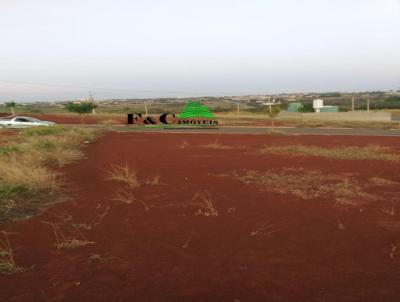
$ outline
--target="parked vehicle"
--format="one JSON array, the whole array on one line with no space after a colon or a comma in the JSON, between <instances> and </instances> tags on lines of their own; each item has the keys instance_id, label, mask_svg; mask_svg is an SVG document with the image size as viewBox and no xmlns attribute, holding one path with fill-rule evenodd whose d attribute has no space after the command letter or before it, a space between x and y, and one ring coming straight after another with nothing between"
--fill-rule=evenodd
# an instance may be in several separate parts
<instances>
[{"instance_id":1,"label":"parked vehicle","mask_svg":"<svg viewBox=\"0 0 400 302\"><path fill-rule=\"evenodd\" d=\"M51 126L55 125L55 123L48 121L42 121L34 118L21 116L14 116L16 117L6 118L0 118L0 128L26 128L38 126Z\"/></svg>"}]
</instances>

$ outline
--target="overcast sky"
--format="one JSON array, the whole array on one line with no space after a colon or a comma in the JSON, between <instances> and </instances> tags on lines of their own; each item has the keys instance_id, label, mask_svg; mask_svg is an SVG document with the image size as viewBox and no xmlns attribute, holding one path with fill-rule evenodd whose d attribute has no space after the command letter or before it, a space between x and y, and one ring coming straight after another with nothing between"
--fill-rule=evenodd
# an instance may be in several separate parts
<instances>
[{"instance_id":1,"label":"overcast sky","mask_svg":"<svg viewBox=\"0 0 400 302\"><path fill-rule=\"evenodd\" d=\"M59 100L85 97L90 90L96 98L257 94L282 92L323 91L356 91L400 88L400 0L153 0L0 0L0 102L11 99L20 101L35 100ZM26 83L39 83L64 86L56 87L33 85Z\"/></svg>"}]
</instances>

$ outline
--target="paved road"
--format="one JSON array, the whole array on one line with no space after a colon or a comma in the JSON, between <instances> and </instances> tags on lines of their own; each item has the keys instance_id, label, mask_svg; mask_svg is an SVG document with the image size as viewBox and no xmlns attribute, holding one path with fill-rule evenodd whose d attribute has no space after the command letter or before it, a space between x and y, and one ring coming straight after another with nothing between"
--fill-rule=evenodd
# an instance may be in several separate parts
<instances>
[{"instance_id":1,"label":"paved road","mask_svg":"<svg viewBox=\"0 0 400 302\"><path fill-rule=\"evenodd\" d=\"M300 135L340 135L383 136L400 136L400 129L378 129L346 128L305 128L283 127L276 127L273 131L279 134ZM207 133L230 134L266 134L271 132L271 128L267 127L229 127L225 126L214 129L201 129L197 128L193 129L183 129L179 128L171 129L149 128L138 128L126 126L116 126L112 128L118 131L149 132L178 133Z\"/></svg>"}]
</instances>

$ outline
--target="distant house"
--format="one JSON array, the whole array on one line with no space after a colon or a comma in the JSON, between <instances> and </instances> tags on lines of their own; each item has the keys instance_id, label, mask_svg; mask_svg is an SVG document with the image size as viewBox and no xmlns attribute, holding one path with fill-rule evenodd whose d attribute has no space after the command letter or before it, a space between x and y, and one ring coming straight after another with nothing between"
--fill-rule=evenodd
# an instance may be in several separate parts
<instances>
[{"instance_id":1,"label":"distant house","mask_svg":"<svg viewBox=\"0 0 400 302\"><path fill-rule=\"evenodd\" d=\"M337 106L324 106L323 101L323 99L314 99L313 102L313 108L316 113L323 112L339 112L339 107Z\"/></svg>"}]
</instances>

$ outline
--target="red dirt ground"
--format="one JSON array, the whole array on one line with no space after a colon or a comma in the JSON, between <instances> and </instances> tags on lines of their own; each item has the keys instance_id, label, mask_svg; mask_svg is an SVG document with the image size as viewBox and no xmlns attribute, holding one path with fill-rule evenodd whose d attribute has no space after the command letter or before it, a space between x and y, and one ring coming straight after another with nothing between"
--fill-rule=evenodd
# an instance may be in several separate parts
<instances>
[{"instance_id":1,"label":"red dirt ground","mask_svg":"<svg viewBox=\"0 0 400 302\"><path fill-rule=\"evenodd\" d=\"M291 195L266 192L228 177L215 176L229 173L235 169L255 169L263 171L285 167L303 167L337 175L353 174L360 182L375 175L400 182L400 164L377 161L343 161L305 157L273 156L261 156L254 151L266 144L314 144L322 146L355 145L365 146L375 144L400 149L400 139L387 137L291 136L142 133L111 133L86 148L87 159L64 169L71 199L57 205L40 215L25 221L0 224L0 229L13 233L9 238L14 249L16 262L27 270L16 275L0 275L0 301L244 301L400 301L400 219L399 185L372 188L373 193L383 197L381 201L353 208L346 208L335 205L329 197L303 201ZM136 191L136 199L144 202L151 208L146 212L141 203L128 204L115 200L118 191L121 187L118 182L105 180L111 164L133 164L142 184ZM55 237L49 224L43 222L56 223L68 238L85 239L95 243L69 250L58 250L55 246ZM219 214L216 218L195 215L199 208L191 201L196 193L207 191L216 204ZM249 236L259 224L284 222L285 227L270 235ZM243 149L211 150L201 147L216 140L225 145L247 146ZM160 175L161 185L144 185L143 181ZM393 216L382 212L383 207L391 205L396 211Z\"/></svg>"}]
</instances>

